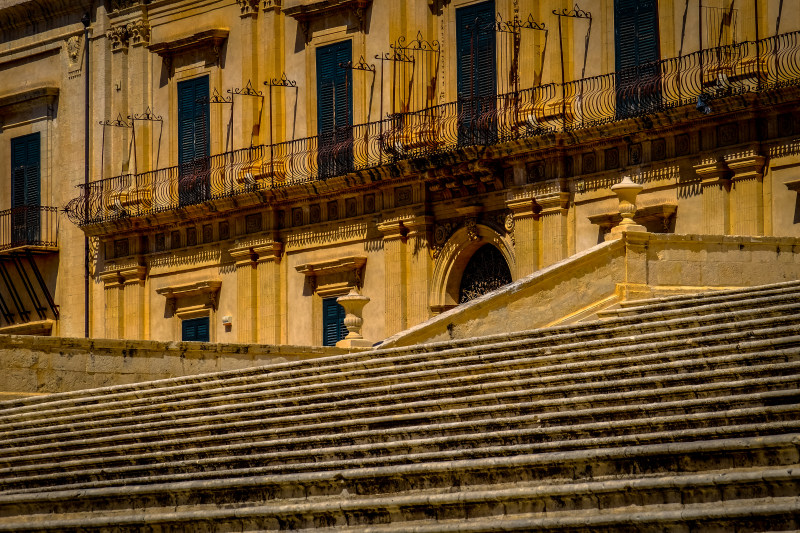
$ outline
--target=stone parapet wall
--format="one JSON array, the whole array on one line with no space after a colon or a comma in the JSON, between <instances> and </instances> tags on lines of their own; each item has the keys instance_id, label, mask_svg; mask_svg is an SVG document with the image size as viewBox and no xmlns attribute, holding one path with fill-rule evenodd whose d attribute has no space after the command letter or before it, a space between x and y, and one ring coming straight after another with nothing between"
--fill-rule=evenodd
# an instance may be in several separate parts
<instances>
[{"instance_id":1,"label":"stone parapet wall","mask_svg":"<svg viewBox=\"0 0 800 533\"><path fill-rule=\"evenodd\" d=\"M789 237L768 237L658 234L643 232L630 232L616 240L608 241L536 272L498 290L452 309L425 322L389 338L381 344L382 348L527 330L596 316L597 312L618 302L652 297L758 285L800 279L800 239Z\"/></svg>"},{"instance_id":2,"label":"stone parapet wall","mask_svg":"<svg viewBox=\"0 0 800 533\"><path fill-rule=\"evenodd\" d=\"M345 353L342 349L327 347L218 344L187 342L166 342L0 335L0 400L31 395L70 391L216 372L241 369L275 363L303 360Z\"/></svg>"}]
</instances>

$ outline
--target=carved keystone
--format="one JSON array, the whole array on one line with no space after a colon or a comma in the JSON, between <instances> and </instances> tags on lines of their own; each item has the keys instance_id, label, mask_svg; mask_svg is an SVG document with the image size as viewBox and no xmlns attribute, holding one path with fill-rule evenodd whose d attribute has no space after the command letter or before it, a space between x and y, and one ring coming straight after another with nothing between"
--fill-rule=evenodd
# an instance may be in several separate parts
<instances>
[{"instance_id":1,"label":"carved keystone","mask_svg":"<svg viewBox=\"0 0 800 533\"><path fill-rule=\"evenodd\" d=\"M621 182L611 187L611 189L617 196L619 200L619 213L622 219L618 226L612 228L609 238L613 239L619 237L623 233L631 231L643 232L647 231L645 227L637 224L633 218L636 212L636 197L642 191L643 186L632 181L631 176L624 176Z\"/></svg>"},{"instance_id":2,"label":"carved keystone","mask_svg":"<svg viewBox=\"0 0 800 533\"><path fill-rule=\"evenodd\" d=\"M344 319L344 324L348 331L348 335L342 340L336 343L336 346L342 348L358 348L360 349L371 348L373 343L364 339L361 331L363 324L363 308L370 300L370 298L362 295L357 292L356 288L352 288L347 295L337 298L337 302L344 308L346 315Z\"/></svg>"}]
</instances>

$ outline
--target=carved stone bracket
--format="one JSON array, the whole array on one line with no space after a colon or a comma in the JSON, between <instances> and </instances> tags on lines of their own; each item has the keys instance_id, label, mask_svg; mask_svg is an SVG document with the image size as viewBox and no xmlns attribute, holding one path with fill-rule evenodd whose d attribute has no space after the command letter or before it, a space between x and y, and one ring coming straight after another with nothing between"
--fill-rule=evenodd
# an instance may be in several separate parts
<instances>
[{"instance_id":1,"label":"carved stone bracket","mask_svg":"<svg viewBox=\"0 0 800 533\"><path fill-rule=\"evenodd\" d=\"M199 296L201 304L193 306L189 309L202 308L217 309L219 292L221 287L221 280L215 279L198 282L169 286L156 289L156 293L166 297L167 314L171 316L178 313L179 303L183 302L187 302L191 299L197 300Z\"/></svg>"},{"instance_id":2,"label":"carved stone bracket","mask_svg":"<svg viewBox=\"0 0 800 533\"><path fill-rule=\"evenodd\" d=\"M296 266L298 272L306 276L313 291L323 297L345 293L354 288L360 288L363 284L363 270L368 259L364 256L349 256L332 260L313 263L308 263Z\"/></svg>"}]
</instances>

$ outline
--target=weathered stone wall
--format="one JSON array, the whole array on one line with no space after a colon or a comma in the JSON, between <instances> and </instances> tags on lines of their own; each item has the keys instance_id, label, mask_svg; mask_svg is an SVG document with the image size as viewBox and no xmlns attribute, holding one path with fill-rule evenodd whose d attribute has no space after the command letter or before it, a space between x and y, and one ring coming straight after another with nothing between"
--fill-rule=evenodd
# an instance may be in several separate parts
<instances>
[{"instance_id":1,"label":"weathered stone wall","mask_svg":"<svg viewBox=\"0 0 800 533\"><path fill-rule=\"evenodd\" d=\"M61 392L238 369L288 361L295 361L344 353L340 348L324 347L212 344L188 342L163 342L0 335L0 400L32 394Z\"/></svg>"},{"instance_id":2,"label":"weathered stone wall","mask_svg":"<svg viewBox=\"0 0 800 533\"><path fill-rule=\"evenodd\" d=\"M413 328L387 339L380 347L399 346L531 329L592 316L599 310L618 301L709 290L751 286L800 279L800 239L789 237L757 237L659 234L636 232L627 234L619 240L606 242L526 277L495 292L457 307Z\"/></svg>"}]
</instances>

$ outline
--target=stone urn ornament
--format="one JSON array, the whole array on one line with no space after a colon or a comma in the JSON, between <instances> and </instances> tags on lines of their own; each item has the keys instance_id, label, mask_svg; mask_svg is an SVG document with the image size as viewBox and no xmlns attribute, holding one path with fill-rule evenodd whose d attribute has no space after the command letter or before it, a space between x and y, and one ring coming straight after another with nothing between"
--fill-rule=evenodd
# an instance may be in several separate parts
<instances>
[{"instance_id":1,"label":"stone urn ornament","mask_svg":"<svg viewBox=\"0 0 800 533\"><path fill-rule=\"evenodd\" d=\"M353 349L367 349L372 347L373 343L364 339L361 332L363 324L363 308L370 300L370 298L359 294L354 286L347 295L337 298L337 302L344 308L346 314L344 320L344 324L348 331L348 335L344 339L337 342L336 346L340 348Z\"/></svg>"},{"instance_id":2,"label":"stone urn ornament","mask_svg":"<svg viewBox=\"0 0 800 533\"><path fill-rule=\"evenodd\" d=\"M619 200L619 213L622 219L618 225L612 228L609 237L612 239L617 238L623 233L631 231L644 232L648 231L645 227L636 223L633 218L636 212L636 199L638 194L643 190L643 186L634 182L630 175L626 175L620 182L610 188L617 196Z\"/></svg>"}]
</instances>

